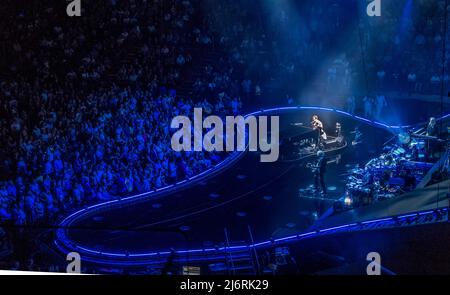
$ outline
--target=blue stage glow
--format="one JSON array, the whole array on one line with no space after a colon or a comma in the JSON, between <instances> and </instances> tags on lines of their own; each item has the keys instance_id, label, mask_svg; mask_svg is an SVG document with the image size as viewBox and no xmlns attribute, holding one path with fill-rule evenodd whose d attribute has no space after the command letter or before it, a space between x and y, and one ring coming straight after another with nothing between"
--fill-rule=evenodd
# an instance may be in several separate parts
<instances>
[{"instance_id":1,"label":"blue stage glow","mask_svg":"<svg viewBox=\"0 0 450 295\"><path fill-rule=\"evenodd\" d=\"M3 41L0 80L0 135L0 267L28 271L70 271L69 253L81 254L81 273L136 275L179 275L198 267L202 275L223 275L348 274L380 271L386 275L450 272L445 263L450 226L450 86L450 0L269 0L216 1L212 0L110 1L65 0L84 3L81 11L79 5L7 0L2 2L3 18L8 25L0 31Z\"/></svg>"},{"instance_id":2,"label":"blue stage glow","mask_svg":"<svg viewBox=\"0 0 450 295\"><path fill-rule=\"evenodd\" d=\"M72 242L68 237L65 232L74 221L88 215L92 209L102 208L114 204L122 204L124 201L137 200L141 198L151 198L153 194L169 191L173 189L176 185L170 185L153 191L102 203L83 209L73 213L64 219L60 224L61 228L57 230L54 245L64 253L73 249L82 252L89 253L101 256L120 257L142 257L160 255L167 255L173 252L168 251L143 253L136 254L101 252L82 247ZM390 131L395 134L397 129L403 129L417 124L402 126L392 126L382 123L370 120L359 116L355 116L345 111L322 107L306 106L290 106L284 107L272 108L251 113L245 116L284 111L301 110L318 110L332 112L336 112L369 124L380 126ZM231 156L215 166L189 179L183 181L177 185L187 186L202 179L207 176L209 172L216 172L220 166L226 167L231 164L243 154L242 152L235 152ZM226 249L231 250L245 249L250 247L255 248L263 247L272 244L272 241L264 241L245 246L239 246L203 249L193 249L175 250L176 253L197 253L204 252L222 251ZM358 225L354 223L328 228L320 229L316 232L300 233L294 236L285 237L274 240L275 243L296 239L308 238L332 231L336 230L350 228ZM360 223L365 225L387 221L393 221L395 216L385 218L369 220ZM426 211L416 213L422 215L434 214L436 211ZM414 213L395 217L399 219L409 218ZM439 121L450 116L449 113L437 119ZM447 211L447 209L443 209L440 211Z\"/></svg>"}]
</instances>

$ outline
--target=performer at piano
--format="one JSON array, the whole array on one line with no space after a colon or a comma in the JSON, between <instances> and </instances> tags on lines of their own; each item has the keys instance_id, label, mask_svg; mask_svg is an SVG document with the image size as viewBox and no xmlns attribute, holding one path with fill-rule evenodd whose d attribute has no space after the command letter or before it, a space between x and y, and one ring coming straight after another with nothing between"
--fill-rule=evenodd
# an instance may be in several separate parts
<instances>
[{"instance_id":1,"label":"performer at piano","mask_svg":"<svg viewBox=\"0 0 450 295\"><path fill-rule=\"evenodd\" d=\"M311 125L314 130L318 130L319 131L319 135L318 142L319 147L323 148L324 144L324 141L327 140L327 134L326 134L324 129L323 128L323 124L321 120L320 122L319 116L315 115L312 118L312 120Z\"/></svg>"}]
</instances>

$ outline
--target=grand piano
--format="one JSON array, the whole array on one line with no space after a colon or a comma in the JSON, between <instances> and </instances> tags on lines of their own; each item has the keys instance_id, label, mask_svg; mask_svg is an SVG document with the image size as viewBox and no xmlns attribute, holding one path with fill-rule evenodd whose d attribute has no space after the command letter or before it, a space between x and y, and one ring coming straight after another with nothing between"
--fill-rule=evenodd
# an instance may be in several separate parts
<instances>
[{"instance_id":1,"label":"grand piano","mask_svg":"<svg viewBox=\"0 0 450 295\"><path fill-rule=\"evenodd\" d=\"M281 157L281 161L288 162L297 161L316 155L317 151L321 150L328 154L332 153L345 148L347 143L344 137L340 133L336 136L328 135L326 140L322 141L322 146L319 146L319 131L301 123L293 123L289 129L283 131L282 133L280 145Z\"/></svg>"}]
</instances>

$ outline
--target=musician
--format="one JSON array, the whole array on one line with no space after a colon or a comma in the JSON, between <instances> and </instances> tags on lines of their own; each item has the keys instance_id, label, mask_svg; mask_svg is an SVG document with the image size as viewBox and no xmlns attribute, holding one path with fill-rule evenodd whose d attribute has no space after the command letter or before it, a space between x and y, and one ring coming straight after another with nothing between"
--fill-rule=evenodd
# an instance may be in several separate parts
<instances>
[{"instance_id":1,"label":"musician","mask_svg":"<svg viewBox=\"0 0 450 295\"><path fill-rule=\"evenodd\" d=\"M342 136L342 127L340 123L338 122L337 121L336 126L335 135L337 138Z\"/></svg>"},{"instance_id":2,"label":"musician","mask_svg":"<svg viewBox=\"0 0 450 295\"><path fill-rule=\"evenodd\" d=\"M429 136L433 137L437 137L439 136L439 132L437 124L436 118L432 117L430 117L429 122L426 129L426 135ZM427 142L427 159L429 160L433 159L433 158L438 146L437 143L432 141L433 140L428 139Z\"/></svg>"},{"instance_id":3,"label":"musician","mask_svg":"<svg viewBox=\"0 0 450 295\"><path fill-rule=\"evenodd\" d=\"M438 134L438 130L436 122L436 119L433 117L431 117L427 126L426 135L429 136L437 136Z\"/></svg>"},{"instance_id":4,"label":"musician","mask_svg":"<svg viewBox=\"0 0 450 295\"><path fill-rule=\"evenodd\" d=\"M319 146L323 146L323 141L326 140L327 140L327 133L326 135L324 128L323 130L323 125L322 121L319 120L319 116L315 115L312 118L312 120L311 125L314 130L318 130L319 132L319 137L318 142Z\"/></svg>"},{"instance_id":5,"label":"musician","mask_svg":"<svg viewBox=\"0 0 450 295\"><path fill-rule=\"evenodd\" d=\"M315 182L315 187L316 191L319 191L319 184L320 186L323 194L327 194L327 186L326 188L324 177L326 172L327 164L327 160L323 151L318 151L317 153L318 159L317 163L314 168L315 168L315 176L314 174Z\"/></svg>"}]
</instances>

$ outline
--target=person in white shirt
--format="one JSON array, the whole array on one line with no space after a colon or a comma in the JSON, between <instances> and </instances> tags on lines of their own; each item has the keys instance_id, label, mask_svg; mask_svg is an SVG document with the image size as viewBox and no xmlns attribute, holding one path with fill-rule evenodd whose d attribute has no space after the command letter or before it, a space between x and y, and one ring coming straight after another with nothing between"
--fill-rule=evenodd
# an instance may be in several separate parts
<instances>
[{"instance_id":1,"label":"person in white shirt","mask_svg":"<svg viewBox=\"0 0 450 295\"><path fill-rule=\"evenodd\" d=\"M324 129L323 123L322 123L317 115L313 115L311 124L313 128L314 129L319 131L319 136L322 140L326 140L327 139L327 135Z\"/></svg>"}]
</instances>

